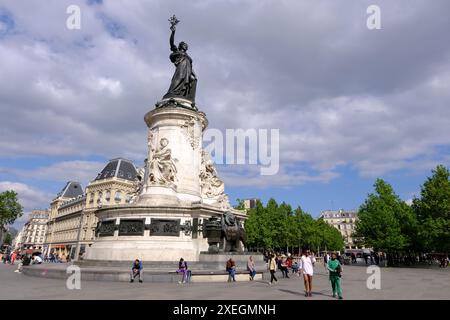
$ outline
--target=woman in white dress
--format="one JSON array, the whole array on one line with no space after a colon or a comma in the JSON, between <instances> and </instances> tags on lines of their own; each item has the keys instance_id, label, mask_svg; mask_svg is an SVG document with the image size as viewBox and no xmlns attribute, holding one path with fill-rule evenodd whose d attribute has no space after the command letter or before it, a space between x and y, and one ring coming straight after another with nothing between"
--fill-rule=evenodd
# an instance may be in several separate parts
<instances>
[{"instance_id":1,"label":"woman in white dress","mask_svg":"<svg viewBox=\"0 0 450 320\"><path fill-rule=\"evenodd\" d=\"M305 296L307 297L311 297L312 295L312 279L314 270L314 265L316 261L315 257L311 254L310 250L307 250L302 252L301 261L301 268L303 276L305 289Z\"/></svg>"}]
</instances>

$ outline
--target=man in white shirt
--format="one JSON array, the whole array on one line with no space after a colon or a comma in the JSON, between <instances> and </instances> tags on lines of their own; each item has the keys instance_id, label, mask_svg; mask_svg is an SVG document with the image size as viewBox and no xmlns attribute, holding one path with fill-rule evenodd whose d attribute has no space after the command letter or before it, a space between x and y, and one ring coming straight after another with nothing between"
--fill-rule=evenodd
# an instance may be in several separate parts
<instances>
[{"instance_id":1,"label":"man in white shirt","mask_svg":"<svg viewBox=\"0 0 450 320\"><path fill-rule=\"evenodd\" d=\"M33 264L41 264L43 260L42 259L40 256L36 255L35 257L34 255Z\"/></svg>"},{"instance_id":2,"label":"man in white shirt","mask_svg":"<svg viewBox=\"0 0 450 320\"><path fill-rule=\"evenodd\" d=\"M305 296L307 297L311 297L312 295L311 290L312 292L312 280L314 263L317 262L313 254L312 256L310 250L305 250L307 251L302 252L301 263L301 267L303 275L304 280L305 292Z\"/></svg>"}]
</instances>

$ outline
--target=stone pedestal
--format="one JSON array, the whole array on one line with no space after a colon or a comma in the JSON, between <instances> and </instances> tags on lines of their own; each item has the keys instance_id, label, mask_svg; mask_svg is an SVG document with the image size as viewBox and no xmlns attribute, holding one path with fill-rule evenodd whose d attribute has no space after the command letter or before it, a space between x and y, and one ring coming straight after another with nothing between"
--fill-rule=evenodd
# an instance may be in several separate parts
<instances>
[{"instance_id":1,"label":"stone pedestal","mask_svg":"<svg viewBox=\"0 0 450 320\"><path fill-rule=\"evenodd\" d=\"M148 127L148 160L141 193L135 203L150 205L180 205L201 202L200 173L202 158L202 133L207 125L206 116L202 113L178 107L168 107L151 110L145 116L145 121Z\"/></svg>"},{"instance_id":2,"label":"stone pedestal","mask_svg":"<svg viewBox=\"0 0 450 320\"><path fill-rule=\"evenodd\" d=\"M145 115L145 121L148 127L148 156L145 167L139 170L140 181L136 181L136 191L129 204L104 206L96 211L99 223L94 244L86 250L86 259L93 260L131 261L137 259L148 261L178 261L181 257L190 261L199 261L200 252L208 250L208 243L201 231L204 222L212 217L220 217L225 213L230 211L243 221L246 213L231 209L225 192L223 182L219 178L212 162L202 147L202 132L206 129L208 122L204 113L184 107L174 99L164 101L163 107L158 107Z\"/></svg>"}]
</instances>

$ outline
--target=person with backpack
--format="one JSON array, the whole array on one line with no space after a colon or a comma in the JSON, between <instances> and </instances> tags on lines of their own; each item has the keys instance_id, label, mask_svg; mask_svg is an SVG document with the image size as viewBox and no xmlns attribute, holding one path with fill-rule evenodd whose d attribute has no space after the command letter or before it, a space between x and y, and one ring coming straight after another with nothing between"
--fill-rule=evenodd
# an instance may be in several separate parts
<instances>
[{"instance_id":1,"label":"person with backpack","mask_svg":"<svg viewBox=\"0 0 450 320\"><path fill-rule=\"evenodd\" d=\"M327 267L329 271L329 277L332 287L333 299L337 295L340 300L342 300L343 299L342 295L341 280L341 276L342 268L341 264L337 258L337 254L333 252L331 258L328 262Z\"/></svg>"}]
</instances>

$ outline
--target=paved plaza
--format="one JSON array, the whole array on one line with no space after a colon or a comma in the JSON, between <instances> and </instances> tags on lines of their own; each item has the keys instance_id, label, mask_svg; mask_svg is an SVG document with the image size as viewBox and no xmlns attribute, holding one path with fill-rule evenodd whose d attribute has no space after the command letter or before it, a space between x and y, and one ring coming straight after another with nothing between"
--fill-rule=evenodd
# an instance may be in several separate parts
<instances>
[{"instance_id":1,"label":"paved plaza","mask_svg":"<svg viewBox=\"0 0 450 320\"><path fill-rule=\"evenodd\" d=\"M106 282L82 281L80 290L67 290L65 280L32 277L13 272L18 266L0 264L0 299L190 299L199 300L218 299L225 300L238 299L263 300L267 299L300 300L308 299L317 300L332 300L329 282L322 266L317 266L313 284L313 298L307 298L303 297L303 284L299 277L293 276L289 279L282 279L281 272L276 272L280 282L270 287L265 281L226 283L193 283L186 285L182 285L174 283L144 283ZM344 299L450 299L450 269L381 268L381 290L369 290L366 285L368 275L364 266L346 266L342 280Z\"/></svg>"}]
</instances>

